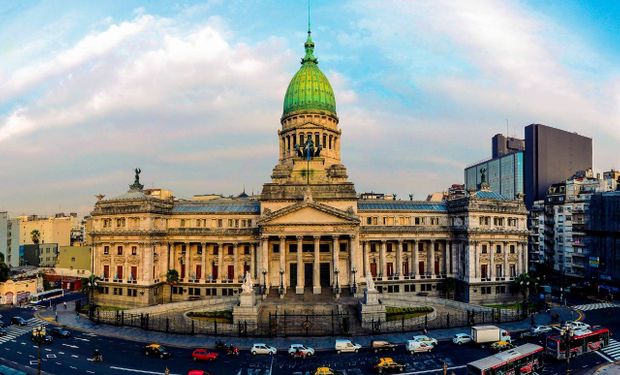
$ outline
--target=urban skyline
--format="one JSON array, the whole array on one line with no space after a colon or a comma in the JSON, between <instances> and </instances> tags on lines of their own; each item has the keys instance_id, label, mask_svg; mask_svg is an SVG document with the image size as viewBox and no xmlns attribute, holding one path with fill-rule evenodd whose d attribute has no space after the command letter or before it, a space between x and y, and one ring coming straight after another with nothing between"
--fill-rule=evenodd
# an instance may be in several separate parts
<instances>
[{"instance_id":1,"label":"urban skyline","mask_svg":"<svg viewBox=\"0 0 620 375\"><path fill-rule=\"evenodd\" d=\"M306 16L305 4L266 2L242 6L238 3L198 3L174 8L161 3L128 2L71 7L53 7L45 2L3 6L6 19L0 33L5 36L13 24L28 17L33 33L23 33L2 51L4 84L0 109L1 178L6 182L0 200L11 215L73 211L87 215L98 193L113 194L123 188L132 168L141 166L147 187L168 187L180 198L205 193L237 194L243 190L258 192L277 155L270 143L281 109L281 96L290 73L296 70ZM594 138L594 170L617 168L618 161L613 151L618 139L613 122L616 72L612 67L618 52L611 47L614 29L604 22L595 27L593 20L601 11L595 2L587 8L575 3L558 10L550 5L477 3L466 5L492 22L469 18L466 10L455 5L403 4L380 8L370 2L333 4L313 2L314 34L320 65L334 86L344 133L349 141L343 146L349 171L360 192L373 190L424 199L428 193L445 190L453 183L462 183L462 167L488 155L488 137L503 132L522 138L524 125L541 123ZM545 109L538 105L542 96L549 97ZM43 38L41 29L55 31ZM57 20L44 29L51 16ZM605 99L591 93L604 92ZM491 30L496 38L485 37ZM394 143L396 138L410 141Z\"/></svg>"}]
</instances>

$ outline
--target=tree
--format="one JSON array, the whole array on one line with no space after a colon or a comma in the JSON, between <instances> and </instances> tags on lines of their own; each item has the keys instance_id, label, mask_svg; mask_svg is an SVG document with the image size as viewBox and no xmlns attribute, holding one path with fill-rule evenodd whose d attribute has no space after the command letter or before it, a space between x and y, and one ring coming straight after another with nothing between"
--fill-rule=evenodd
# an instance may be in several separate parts
<instances>
[{"instance_id":1,"label":"tree","mask_svg":"<svg viewBox=\"0 0 620 375\"><path fill-rule=\"evenodd\" d=\"M172 302L172 286L178 283L179 281L179 275L178 271L174 269L169 269L166 275L166 281L167 283L170 287L170 302Z\"/></svg>"},{"instance_id":2,"label":"tree","mask_svg":"<svg viewBox=\"0 0 620 375\"><path fill-rule=\"evenodd\" d=\"M516 277L512 284L513 291L517 291L521 293L523 297L523 307L525 311L527 299L528 293L532 290L536 290L539 282L538 278L534 277L527 273L522 273Z\"/></svg>"},{"instance_id":3,"label":"tree","mask_svg":"<svg viewBox=\"0 0 620 375\"><path fill-rule=\"evenodd\" d=\"M4 262L1 262L0 265L0 282L4 282L8 280L10 275L9 268Z\"/></svg>"},{"instance_id":4,"label":"tree","mask_svg":"<svg viewBox=\"0 0 620 375\"><path fill-rule=\"evenodd\" d=\"M32 242L37 245L39 244L40 238L40 234L39 230L35 229L33 230L32 230L30 234L31 236Z\"/></svg>"}]
</instances>

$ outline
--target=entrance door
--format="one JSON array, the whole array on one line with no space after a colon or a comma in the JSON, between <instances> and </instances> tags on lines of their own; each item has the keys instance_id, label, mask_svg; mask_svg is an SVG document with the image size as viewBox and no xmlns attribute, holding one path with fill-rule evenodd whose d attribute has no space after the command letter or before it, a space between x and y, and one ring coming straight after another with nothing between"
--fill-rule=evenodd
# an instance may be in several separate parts
<instances>
[{"instance_id":1,"label":"entrance door","mask_svg":"<svg viewBox=\"0 0 620 375\"><path fill-rule=\"evenodd\" d=\"M297 263L290 263L290 269L289 273L290 277L289 278L289 284L290 288L295 288L297 285Z\"/></svg>"},{"instance_id":2,"label":"entrance door","mask_svg":"<svg viewBox=\"0 0 620 375\"><path fill-rule=\"evenodd\" d=\"M375 263L371 263L370 266L371 276L374 277L372 278L377 277L377 264Z\"/></svg>"},{"instance_id":3,"label":"entrance door","mask_svg":"<svg viewBox=\"0 0 620 375\"><path fill-rule=\"evenodd\" d=\"M320 263L320 286L323 287L329 287L330 285L330 263Z\"/></svg>"},{"instance_id":4,"label":"entrance door","mask_svg":"<svg viewBox=\"0 0 620 375\"><path fill-rule=\"evenodd\" d=\"M304 286L307 288L312 288L313 284L313 264L311 263L304 263Z\"/></svg>"},{"instance_id":5,"label":"entrance door","mask_svg":"<svg viewBox=\"0 0 620 375\"><path fill-rule=\"evenodd\" d=\"M234 280L234 265L228 265L227 270L227 278L236 282L236 280Z\"/></svg>"},{"instance_id":6,"label":"entrance door","mask_svg":"<svg viewBox=\"0 0 620 375\"><path fill-rule=\"evenodd\" d=\"M425 270L425 265L424 261L420 261L419 263L419 267L418 271L420 275L424 275L426 273Z\"/></svg>"}]
</instances>

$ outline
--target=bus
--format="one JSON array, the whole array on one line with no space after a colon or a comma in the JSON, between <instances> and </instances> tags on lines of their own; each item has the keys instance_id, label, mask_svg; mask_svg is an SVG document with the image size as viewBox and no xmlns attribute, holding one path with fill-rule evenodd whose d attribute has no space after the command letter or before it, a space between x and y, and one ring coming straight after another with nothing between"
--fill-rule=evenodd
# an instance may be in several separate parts
<instances>
[{"instance_id":1,"label":"bus","mask_svg":"<svg viewBox=\"0 0 620 375\"><path fill-rule=\"evenodd\" d=\"M543 362L544 348L538 345L528 343L506 351L484 358L471 362L467 364L467 371L468 375L520 375L531 374L543 368Z\"/></svg>"},{"instance_id":2,"label":"bus","mask_svg":"<svg viewBox=\"0 0 620 375\"><path fill-rule=\"evenodd\" d=\"M64 296L64 290L62 289L54 289L31 295L30 298L30 303L33 304L38 304L44 301Z\"/></svg>"},{"instance_id":3,"label":"bus","mask_svg":"<svg viewBox=\"0 0 620 375\"><path fill-rule=\"evenodd\" d=\"M599 329L576 331L574 336L570 338L569 344L571 357L579 356L579 355L593 351L596 351L608 345L610 333L608 329L604 328L597 328ZM555 359L566 359L566 348L567 340L557 333L546 338L546 354Z\"/></svg>"}]
</instances>

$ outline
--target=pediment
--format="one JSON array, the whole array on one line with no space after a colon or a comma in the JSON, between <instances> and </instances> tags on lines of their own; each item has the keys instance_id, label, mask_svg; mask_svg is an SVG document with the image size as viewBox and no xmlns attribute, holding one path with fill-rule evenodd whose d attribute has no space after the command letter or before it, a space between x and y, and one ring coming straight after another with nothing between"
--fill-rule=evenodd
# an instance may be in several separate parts
<instances>
[{"instance_id":1,"label":"pediment","mask_svg":"<svg viewBox=\"0 0 620 375\"><path fill-rule=\"evenodd\" d=\"M308 225L317 224L321 225L346 224L359 224L359 219L354 214L321 204L312 202L305 202L292 205L270 213L262 217L259 221L259 225Z\"/></svg>"}]
</instances>

